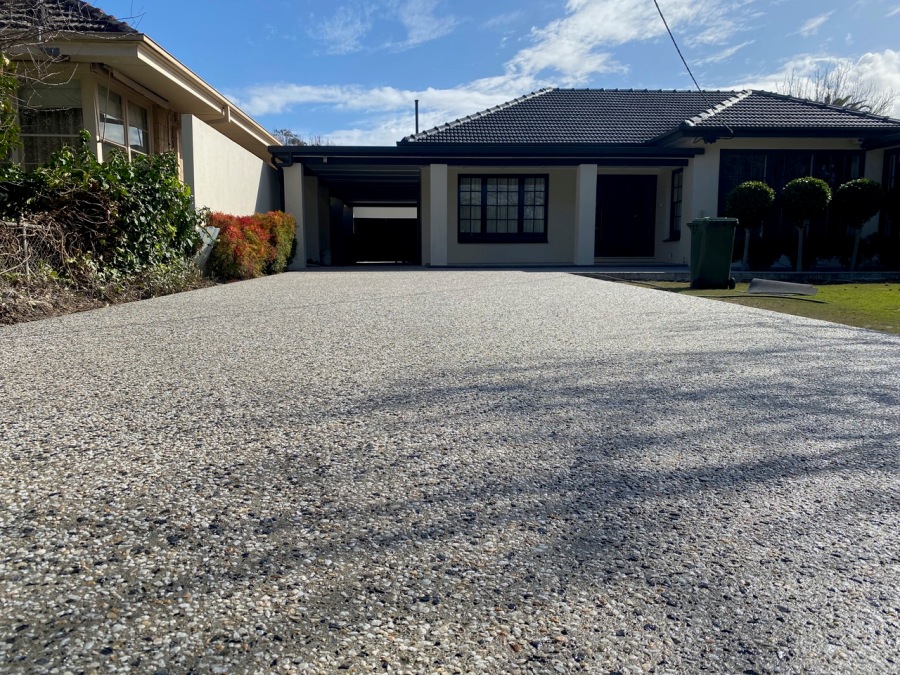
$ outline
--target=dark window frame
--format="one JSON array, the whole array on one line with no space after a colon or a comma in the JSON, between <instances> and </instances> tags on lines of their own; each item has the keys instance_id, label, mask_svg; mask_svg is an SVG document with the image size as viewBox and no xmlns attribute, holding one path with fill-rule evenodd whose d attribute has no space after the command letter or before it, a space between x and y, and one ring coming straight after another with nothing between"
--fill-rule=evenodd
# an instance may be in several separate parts
<instances>
[{"instance_id":1,"label":"dark window frame","mask_svg":"<svg viewBox=\"0 0 900 675\"><path fill-rule=\"evenodd\" d=\"M882 185L885 190L889 190L900 185L900 148L892 148L884 151ZM900 222L896 222L883 210L879 219L879 232L888 237L896 237L900 236Z\"/></svg>"},{"instance_id":2,"label":"dark window frame","mask_svg":"<svg viewBox=\"0 0 900 675\"><path fill-rule=\"evenodd\" d=\"M671 175L670 211L669 218L669 235L665 242L673 242L680 241L681 237L683 212L684 169L675 169Z\"/></svg>"},{"instance_id":3,"label":"dark window frame","mask_svg":"<svg viewBox=\"0 0 900 675\"><path fill-rule=\"evenodd\" d=\"M488 174L459 174L457 181L457 225L458 243L548 243L549 186L549 174L526 173L502 174L486 173ZM516 227L516 232L498 233L487 232L487 197L488 179L516 179L518 192ZM462 187L464 179L481 179L481 199L480 208L480 232L462 232L462 215L461 201ZM543 181L544 197L542 227L542 232L524 232L525 191L526 179L539 179Z\"/></svg>"},{"instance_id":4,"label":"dark window frame","mask_svg":"<svg viewBox=\"0 0 900 675\"><path fill-rule=\"evenodd\" d=\"M718 177L718 215L724 216L728 193L737 185L746 180L762 180L776 191L775 207L762 226L767 236L794 238L793 225L785 220L780 205L780 197L784 185L795 177L812 176L825 179L833 189L845 181L865 176L865 164L866 154L865 150L787 149L760 148L756 149L721 149ZM829 212L811 223L811 231L822 237L838 231L843 227L834 221ZM734 173L743 173L740 177Z\"/></svg>"}]
</instances>

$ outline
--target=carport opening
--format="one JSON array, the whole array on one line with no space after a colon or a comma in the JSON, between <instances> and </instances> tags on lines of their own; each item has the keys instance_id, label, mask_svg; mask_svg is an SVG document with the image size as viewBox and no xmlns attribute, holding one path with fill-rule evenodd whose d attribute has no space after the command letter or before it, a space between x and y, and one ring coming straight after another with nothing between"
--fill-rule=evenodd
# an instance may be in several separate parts
<instances>
[{"instance_id":1,"label":"carport opening","mask_svg":"<svg viewBox=\"0 0 900 675\"><path fill-rule=\"evenodd\" d=\"M392 207L378 206L354 206L353 211L352 241L353 261L358 264L420 264L420 245L418 207L396 206Z\"/></svg>"}]
</instances>

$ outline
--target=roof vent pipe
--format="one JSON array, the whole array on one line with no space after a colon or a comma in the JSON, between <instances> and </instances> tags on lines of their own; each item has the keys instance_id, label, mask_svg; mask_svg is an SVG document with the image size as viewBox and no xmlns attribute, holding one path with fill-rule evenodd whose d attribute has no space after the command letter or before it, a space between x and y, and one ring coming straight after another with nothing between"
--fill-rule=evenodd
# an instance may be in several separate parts
<instances>
[{"instance_id":1,"label":"roof vent pipe","mask_svg":"<svg viewBox=\"0 0 900 675\"><path fill-rule=\"evenodd\" d=\"M418 134L419 132L419 101L417 98L415 101L415 133Z\"/></svg>"}]
</instances>

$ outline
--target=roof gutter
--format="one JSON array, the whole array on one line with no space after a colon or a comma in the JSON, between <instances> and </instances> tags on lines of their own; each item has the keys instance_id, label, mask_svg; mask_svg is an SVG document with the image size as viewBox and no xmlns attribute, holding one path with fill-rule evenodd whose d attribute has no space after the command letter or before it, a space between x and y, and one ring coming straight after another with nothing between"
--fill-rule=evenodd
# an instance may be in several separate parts
<instances>
[{"instance_id":1,"label":"roof gutter","mask_svg":"<svg viewBox=\"0 0 900 675\"><path fill-rule=\"evenodd\" d=\"M268 151L281 160L328 157L347 159L373 159L378 158L420 160L431 162L442 159L531 158L538 160L550 158L563 159L582 159L586 162L603 158L691 158L704 152L703 148L682 148L635 146L614 146L579 144L551 145L537 144L450 144L411 143L395 146L271 146Z\"/></svg>"}]
</instances>

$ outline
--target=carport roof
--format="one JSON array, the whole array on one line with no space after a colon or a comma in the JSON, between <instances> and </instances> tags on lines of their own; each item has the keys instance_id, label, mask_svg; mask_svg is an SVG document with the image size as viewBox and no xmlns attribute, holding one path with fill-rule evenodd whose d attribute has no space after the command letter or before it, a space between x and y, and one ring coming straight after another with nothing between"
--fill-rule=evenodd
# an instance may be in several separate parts
<instances>
[{"instance_id":1,"label":"carport roof","mask_svg":"<svg viewBox=\"0 0 900 675\"><path fill-rule=\"evenodd\" d=\"M419 200L420 169L431 164L443 164L461 166L522 166L539 164L543 166L573 166L584 163L613 166L686 166L690 158L703 152L703 148L627 147L574 144L555 146L526 144L512 145L466 145L401 144L397 146L273 146L269 148L276 166L288 167L298 163L331 188L334 194L353 204L413 204Z\"/></svg>"}]
</instances>

